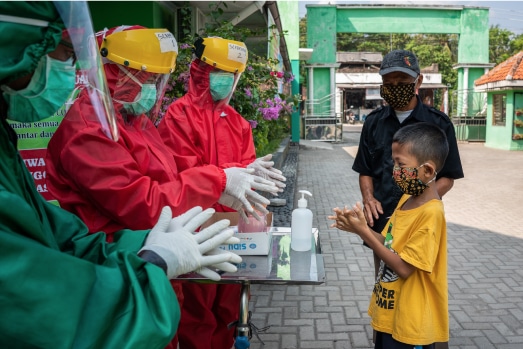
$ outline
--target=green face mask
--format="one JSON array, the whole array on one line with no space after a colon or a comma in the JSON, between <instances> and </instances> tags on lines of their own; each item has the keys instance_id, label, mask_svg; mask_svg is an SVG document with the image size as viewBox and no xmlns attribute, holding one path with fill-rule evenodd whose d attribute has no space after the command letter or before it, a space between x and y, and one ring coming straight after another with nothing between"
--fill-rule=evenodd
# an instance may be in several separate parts
<instances>
[{"instance_id":1,"label":"green face mask","mask_svg":"<svg viewBox=\"0 0 523 349\"><path fill-rule=\"evenodd\" d=\"M0 87L3 92L3 96L9 106L7 116L8 119L20 122L32 122L41 120L52 116L67 100L74 88L75 82L75 68L72 63L72 59L65 61L56 60L46 55L41 58L31 79L27 87L21 90L14 90L4 84Z\"/></svg>"},{"instance_id":2,"label":"green face mask","mask_svg":"<svg viewBox=\"0 0 523 349\"><path fill-rule=\"evenodd\" d=\"M138 116L146 113L150 111L154 107L156 100L156 84L141 84L141 91L138 96L136 100L132 102L117 101L123 105L124 110L131 115Z\"/></svg>"},{"instance_id":3,"label":"green face mask","mask_svg":"<svg viewBox=\"0 0 523 349\"><path fill-rule=\"evenodd\" d=\"M210 72L210 89L211 95L214 101L218 101L223 99L227 97L231 93L234 83L234 74L226 72Z\"/></svg>"},{"instance_id":4,"label":"green face mask","mask_svg":"<svg viewBox=\"0 0 523 349\"><path fill-rule=\"evenodd\" d=\"M155 84L143 84L125 68L118 66L120 70L126 74L131 80L141 87L141 91L138 94L134 101L131 102L114 99L116 101L121 104L124 110L129 114L134 116L138 116L146 113L150 111L154 106L156 102L157 94L157 89Z\"/></svg>"}]
</instances>

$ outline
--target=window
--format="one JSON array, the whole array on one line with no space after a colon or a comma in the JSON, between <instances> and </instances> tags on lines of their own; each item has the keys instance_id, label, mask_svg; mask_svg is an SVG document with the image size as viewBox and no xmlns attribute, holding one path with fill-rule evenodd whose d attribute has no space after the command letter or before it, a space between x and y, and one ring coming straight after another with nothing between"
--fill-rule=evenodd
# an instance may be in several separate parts
<instances>
[{"instance_id":1,"label":"window","mask_svg":"<svg viewBox=\"0 0 523 349\"><path fill-rule=\"evenodd\" d=\"M494 94L493 97L493 115L492 124L498 126L505 126L506 124L506 94Z\"/></svg>"}]
</instances>

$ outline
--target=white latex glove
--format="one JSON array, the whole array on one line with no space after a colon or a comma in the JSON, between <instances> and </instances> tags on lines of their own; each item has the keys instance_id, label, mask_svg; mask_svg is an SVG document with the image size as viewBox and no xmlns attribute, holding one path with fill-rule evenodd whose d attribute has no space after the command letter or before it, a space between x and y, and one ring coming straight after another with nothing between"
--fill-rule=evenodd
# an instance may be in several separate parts
<instances>
[{"instance_id":1,"label":"white latex glove","mask_svg":"<svg viewBox=\"0 0 523 349\"><path fill-rule=\"evenodd\" d=\"M140 252L144 250L153 251L165 261L167 266L167 276L171 279L182 274L197 270L202 271L212 280L218 281L222 278L215 272L206 267L218 265L242 258L230 252L216 254L212 252L235 234L232 229L227 229L230 223L228 220L221 220L204 229L197 234L193 234L195 230L212 216L215 210L209 209L197 214L198 209L194 208L185 218L177 221L187 220L183 227L170 233L168 229L172 219L172 210L166 205L162 210L159 220L150 232ZM228 269L236 271L236 266ZM197 213L193 218L187 217Z\"/></svg>"},{"instance_id":2,"label":"white latex glove","mask_svg":"<svg viewBox=\"0 0 523 349\"><path fill-rule=\"evenodd\" d=\"M200 219L194 219L198 214L202 213L203 210L201 206L196 206L182 214L176 217L171 220L167 229L167 232L175 232L185 227L185 229L192 232L197 230L207 219L204 218L207 216L201 216ZM235 237L231 237L222 244L235 244L241 241Z\"/></svg>"},{"instance_id":3,"label":"white latex glove","mask_svg":"<svg viewBox=\"0 0 523 349\"><path fill-rule=\"evenodd\" d=\"M208 256L214 256L226 254L232 255L231 260L228 262L212 264L210 267L221 270L225 272L236 272L237 270L236 266L230 263L235 263L237 264L242 262L242 258L235 254L224 250L220 248L216 248L205 254ZM215 280L216 276L220 278L219 274L218 274L209 268L203 268L195 271L195 272L211 280Z\"/></svg>"},{"instance_id":4,"label":"white latex glove","mask_svg":"<svg viewBox=\"0 0 523 349\"><path fill-rule=\"evenodd\" d=\"M226 197L222 196L218 201L218 203L231 207L231 204L238 206L238 203L231 203L230 197L238 200L246 211L251 214L254 210L252 206L255 204L268 205L270 201L254 191L257 190L268 192L277 195L278 188L274 183L253 174L254 169L250 169L233 167L224 169L226 176L226 186L223 193L228 195Z\"/></svg>"},{"instance_id":5,"label":"white latex glove","mask_svg":"<svg viewBox=\"0 0 523 349\"><path fill-rule=\"evenodd\" d=\"M270 212L262 205L258 203L251 202L251 208L254 207L254 210L251 212L246 212L243 203L239 200L227 194L223 193L222 194L218 202L223 205L227 206L237 211L242 219L246 222L248 222L248 215L250 214L254 217L259 221L261 221L261 217L258 215L257 211L262 212L260 213L266 214Z\"/></svg>"},{"instance_id":6,"label":"white latex glove","mask_svg":"<svg viewBox=\"0 0 523 349\"><path fill-rule=\"evenodd\" d=\"M267 179L271 181L279 188L278 192L283 192L283 188L287 186L282 182L286 182L286 177L282 175L281 171L273 167L275 162L269 160L273 159L272 158L272 154L268 154L264 156L257 159L247 166L247 168L251 168L255 170L254 174L263 178Z\"/></svg>"}]
</instances>

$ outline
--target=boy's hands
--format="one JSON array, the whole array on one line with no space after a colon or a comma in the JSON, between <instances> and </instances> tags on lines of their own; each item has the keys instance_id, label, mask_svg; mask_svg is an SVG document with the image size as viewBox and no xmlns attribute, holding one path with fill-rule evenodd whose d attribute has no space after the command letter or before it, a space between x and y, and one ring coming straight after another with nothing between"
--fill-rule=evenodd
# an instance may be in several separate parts
<instances>
[{"instance_id":1,"label":"boy's hands","mask_svg":"<svg viewBox=\"0 0 523 349\"><path fill-rule=\"evenodd\" d=\"M350 210L346 206L342 209L337 207L333 209L334 215L327 218L335 221L330 227L354 233L360 236L369 230L362 207L361 208L361 203L357 202Z\"/></svg>"}]
</instances>

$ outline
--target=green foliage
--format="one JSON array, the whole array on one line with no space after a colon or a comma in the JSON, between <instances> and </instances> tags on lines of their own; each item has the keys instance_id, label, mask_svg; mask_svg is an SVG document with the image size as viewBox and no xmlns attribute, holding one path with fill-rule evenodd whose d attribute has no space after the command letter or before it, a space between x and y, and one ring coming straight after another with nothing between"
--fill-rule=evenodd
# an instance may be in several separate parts
<instances>
[{"instance_id":1,"label":"green foliage","mask_svg":"<svg viewBox=\"0 0 523 349\"><path fill-rule=\"evenodd\" d=\"M275 150L275 144L279 145L280 141L289 134L290 126L290 116L299 100L299 96L286 96L278 92L282 85L290 84L294 77L290 72L277 71L278 60L259 56L249 51L247 67L239 80L229 104L251 124L257 156L262 156ZM230 22L222 21L223 11L222 6L227 7L226 2L210 3L211 12L210 14L211 22L205 24L205 29L198 35L186 37L179 45L176 70L171 76L163 103L163 113L167 109L168 105L185 94L188 90L189 70L192 59L192 45L196 37L218 36L222 38L245 42L245 38L258 35L250 29L234 27Z\"/></svg>"},{"instance_id":2,"label":"green foliage","mask_svg":"<svg viewBox=\"0 0 523 349\"><path fill-rule=\"evenodd\" d=\"M510 47L511 36L514 34L508 30L499 28L499 25L491 26L489 33L489 60L494 63L498 64L504 61L509 58L512 54Z\"/></svg>"},{"instance_id":3,"label":"green foliage","mask_svg":"<svg viewBox=\"0 0 523 349\"><path fill-rule=\"evenodd\" d=\"M458 44L459 38L457 34L413 34L393 33L379 34L357 33L337 33L337 52L379 52L384 55L395 49L405 49L413 51L418 57L422 68L438 63L438 69L442 76L442 83L451 87L449 93L451 105L456 94L454 90L457 86L457 70L452 67L458 62ZM523 34L517 35L506 29L502 29L498 25L489 27L489 62L499 64L523 50ZM300 47L307 47L307 17L300 18ZM436 90L434 105L438 105L442 102L441 90ZM300 65L300 81L307 81L305 69Z\"/></svg>"}]
</instances>

